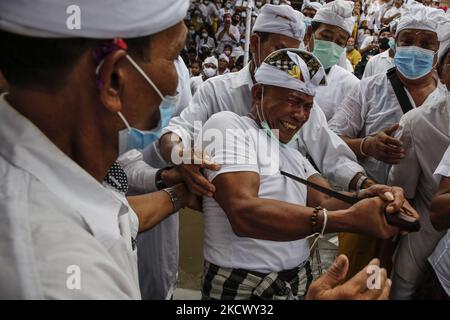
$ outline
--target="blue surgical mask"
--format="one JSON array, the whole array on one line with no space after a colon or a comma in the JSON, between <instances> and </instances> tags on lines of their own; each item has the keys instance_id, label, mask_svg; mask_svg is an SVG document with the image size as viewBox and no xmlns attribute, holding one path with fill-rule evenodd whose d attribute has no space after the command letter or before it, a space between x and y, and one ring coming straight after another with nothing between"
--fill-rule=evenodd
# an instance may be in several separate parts
<instances>
[{"instance_id":1,"label":"blue surgical mask","mask_svg":"<svg viewBox=\"0 0 450 320\"><path fill-rule=\"evenodd\" d=\"M432 71L433 67L433 63L436 52L426 49L414 46L396 46L396 52L394 58L394 63L398 71L406 78L411 80L415 80L420 78L426 75Z\"/></svg>"},{"instance_id":2,"label":"blue surgical mask","mask_svg":"<svg viewBox=\"0 0 450 320\"><path fill-rule=\"evenodd\" d=\"M338 63L345 49L333 42L329 41L314 39L314 49L312 53L317 57L322 64L325 70L329 69Z\"/></svg>"},{"instance_id":3,"label":"blue surgical mask","mask_svg":"<svg viewBox=\"0 0 450 320\"><path fill-rule=\"evenodd\" d=\"M171 118L175 112L177 107L180 95L178 93L174 96L163 96L162 94L153 82L141 68L136 64L132 58L127 55L126 57L136 69L155 90L161 98L161 102L159 106L160 120L156 128L144 131L131 127L123 115L119 111L118 115L123 121L126 127L126 129L119 131L119 154L123 154L123 153L133 149L141 150L160 138L163 127L164 128L168 125Z\"/></svg>"},{"instance_id":4,"label":"blue surgical mask","mask_svg":"<svg viewBox=\"0 0 450 320\"><path fill-rule=\"evenodd\" d=\"M312 22L312 18L310 17L305 17L304 19L304 23L307 29L309 26L311 26Z\"/></svg>"},{"instance_id":5,"label":"blue surgical mask","mask_svg":"<svg viewBox=\"0 0 450 320\"><path fill-rule=\"evenodd\" d=\"M395 39L391 37L390 36L388 44L390 49L394 51L395 52L396 50Z\"/></svg>"}]
</instances>

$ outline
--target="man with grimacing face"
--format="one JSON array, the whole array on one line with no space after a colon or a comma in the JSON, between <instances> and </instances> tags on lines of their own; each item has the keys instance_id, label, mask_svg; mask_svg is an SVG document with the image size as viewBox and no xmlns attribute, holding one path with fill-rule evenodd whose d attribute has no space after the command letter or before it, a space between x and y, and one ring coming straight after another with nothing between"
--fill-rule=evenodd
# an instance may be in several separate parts
<instances>
[{"instance_id":1,"label":"man with grimacing face","mask_svg":"<svg viewBox=\"0 0 450 320\"><path fill-rule=\"evenodd\" d=\"M375 185L362 192L369 198L351 207L282 175L280 169L329 188L329 185L298 150L290 147L290 142L297 139L298 132L309 120L317 87L325 84L325 72L319 61L311 53L295 49L283 49L274 52L267 57L255 73L256 82L252 88L252 106L249 114L243 116L227 111L216 113L205 124L198 138L211 158L222 167L218 171L206 170L205 175L217 190L213 198L204 197L203 201L205 266L202 293L203 299L302 299L307 292L311 279L311 270L308 259L311 252L307 238L316 233L347 231L375 235L384 238L396 233L396 229L388 225L383 214L385 204L392 210L397 210L405 201L400 188ZM395 192L395 200L391 203L378 197L388 190ZM334 298L343 298L336 294ZM276 287L269 284L277 283Z\"/></svg>"},{"instance_id":2,"label":"man with grimacing face","mask_svg":"<svg viewBox=\"0 0 450 320\"><path fill-rule=\"evenodd\" d=\"M178 157L181 150L190 148L192 142L195 138L194 134L195 130L194 125L196 121L202 124L212 115L220 111L230 110L240 115L248 114L251 104L251 93L250 89L254 83L254 73L266 56L276 50L284 48L299 48L305 32L302 15L286 5L265 5L261 10L253 28L253 33L251 37L250 50L252 54L252 59L248 65L238 72L216 77L205 82L197 91L190 106L183 111L179 117L175 117L164 131L160 141L160 151L165 160L174 163L172 156ZM328 178L344 189L355 189L357 181L364 180L364 172L356 162L353 154L344 143L330 131L326 123L326 119L320 108L312 108L310 120L299 132L299 139L294 142L299 150L304 154L308 153L322 173ZM176 167L181 173L191 189L199 195L213 196L215 189L214 185L204 178L200 171L202 167L217 168L209 163L196 164L176 163Z\"/></svg>"}]
</instances>

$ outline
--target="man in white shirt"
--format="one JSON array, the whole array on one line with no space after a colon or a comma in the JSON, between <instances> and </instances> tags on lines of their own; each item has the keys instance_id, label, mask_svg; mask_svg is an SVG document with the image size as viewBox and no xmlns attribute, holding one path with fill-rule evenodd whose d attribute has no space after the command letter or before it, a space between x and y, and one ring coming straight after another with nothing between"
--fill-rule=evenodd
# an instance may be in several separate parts
<instances>
[{"instance_id":1,"label":"man in white shirt","mask_svg":"<svg viewBox=\"0 0 450 320\"><path fill-rule=\"evenodd\" d=\"M403 13L404 13L406 9L403 5L404 0L394 0L392 6L385 11L380 20L383 25L388 25L395 20L400 18Z\"/></svg>"},{"instance_id":2,"label":"man in white shirt","mask_svg":"<svg viewBox=\"0 0 450 320\"><path fill-rule=\"evenodd\" d=\"M0 98L0 138L0 170L2 177L0 192L0 215L2 230L0 284L1 298L54 299L76 298L81 299L140 299L140 294L137 279L136 253L133 241L136 237L136 233L152 226L155 214L162 218L186 203L189 194L184 187L167 189L158 193L125 199L120 193L104 187L102 183L111 165L117 157L119 131L129 134L126 125L133 125L135 132L154 128L160 119L158 107L162 96L173 95L176 89L177 77L173 62L179 54L184 43L186 31L183 21L189 2L180 0L154 2L151 7L143 6L136 17L135 1L84 1L80 4L88 14L83 20L83 28L74 30L63 27L67 19L65 3L36 1L26 8L14 2L0 3L1 67L9 86L9 92ZM108 183L123 187L126 182L114 178L114 166L107 178ZM130 39L112 41L119 36ZM130 16L123 12L134 12Z\"/></svg>"},{"instance_id":3,"label":"man in white shirt","mask_svg":"<svg viewBox=\"0 0 450 320\"><path fill-rule=\"evenodd\" d=\"M436 230L441 231L448 230L437 245L432 254L428 257L428 261L433 269L427 273L423 282L424 286L431 289L424 292L426 299L450 299L450 283L449 279L450 269L450 223L449 218L450 214L449 210L450 206L450 146L445 153L441 162L435 172L436 177L440 180L439 189L432 201L431 206L430 218L432 223ZM432 284L427 287L425 281Z\"/></svg>"},{"instance_id":4,"label":"man in white shirt","mask_svg":"<svg viewBox=\"0 0 450 320\"><path fill-rule=\"evenodd\" d=\"M399 126L398 122L404 113L386 73L362 79L360 83L347 97L329 122L330 128L343 138L357 156L361 164L365 169L369 177L380 183L386 183L390 165L399 163L404 157L404 148L400 140L392 136ZM397 67L396 74L405 88L412 107L419 106L426 103L431 105L442 97L442 91L437 89L437 83L433 74L432 65L436 63L434 57L439 47L439 43L436 33L437 24L443 17L442 13L434 9L430 12L423 6L417 6L417 11L404 15L397 29L396 47ZM375 239L367 239L367 244L361 248L362 241L354 242L350 234L340 238L341 253L359 252L358 256L366 256L354 270L358 270L360 265L365 265L373 256L375 248ZM419 74L410 75L409 70L416 65L414 61L416 55L404 57L404 52L418 52L424 49L429 50L427 68L421 70L417 69ZM374 249L368 251L369 246Z\"/></svg>"},{"instance_id":5,"label":"man in white shirt","mask_svg":"<svg viewBox=\"0 0 450 320\"><path fill-rule=\"evenodd\" d=\"M180 116L172 119L168 127L164 129L160 145L161 153L166 160L173 162L172 155L178 149L190 149L196 132L195 124L196 120L201 125L216 112L228 110L243 116L249 112L250 100L250 90L254 83L253 75L263 58L278 48L293 47L298 47L304 34L304 29L296 29L302 26L301 16L290 7L283 5L278 6L264 5L253 29L251 48L253 59L248 65L238 72L216 77L204 83L197 92L188 108L182 112ZM300 131L300 138L294 143L304 155L308 154L322 173L328 178L343 189L354 189L361 187L364 181L363 170L356 162L353 154L344 143L329 130L325 117L319 108L314 108L311 113L311 118ZM190 188L199 195L212 195L215 187L207 181L199 172L201 166L180 165L179 168Z\"/></svg>"},{"instance_id":6,"label":"man in white shirt","mask_svg":"<svg viewBox=\"0 0 450 320\"><path fill-rule=\"evenodd\" d=\"M401 128L396 136L403 142L405 150L405 158L398 164L391 167L388 183L402 187L408 199L414 199L413 207L421 214L421 230L413 234L405 235L400 241L394 260L392 299L412 299L423 279L427 269L426 259L432 252L443 234L434 229L430 220L430 210L432 198L438 189L438 182L434 175L436 169L450 143L450 97L447 87L441 86L442 93L440 99L429 104L425 103L419 108L412 110L403 116L400 121ZM441 45L439 53L439 70L443 81L450 87L447 74L450 70L448 62L450 61L442 51L446 50L450 41L450 20L440 25L437 31ZM413 252L410 248L414 248Z\"/></svg>"},{"instance_id":7,"label":"man in white shirt","mask_svg":"<svg viewBox=\"0 0 450 320\"><path fill-rule=\"evenodd\" d=\"M398 163L404 156L404 151L399 140L388 136L396 131L403 112L386 74L379 74L373 77L363 79L343 103L329 123L331 128L345 140L357 156L371 178L380 183L386 183L388 174L389 165ZM414 106L419 106L434 99L438 99L442 93L437 89L437 84L432 71L432 65L436 63L434 56L439 47L439 43L436 32L438 22L445 18L439 10L425 8L424 6L416 6L417 10L403 16L396 33L397 60L396 64L398 77L409 93L410 102ZM397 52L401 46L403 51L418 48L430 50L431 64L423 70L419 70L423 74L413 75L408 73L412 60L403 59L403 54ZM427 39L427 44L422 44L423 39ZM431 51L435 52L431 58Z\"/></svg>"},{"instance_id":8,"label":"man in white shirt","mask_svg":"<svg viewBox=\"0 0 450 320\"><path fill-rule=\"evenodd\" d=\"M233 47L237 46L240 40L241 35L238 27L233 25L232 23L231 14L225 14L223 18L224 20L223 25L218 30L215 36L216 40L218 43L218 53L222 53L225 45L230 45Z\"/></svg>"},{"instance_id":9,"label":"man in white shirt","mask_svg":"<svg viewBox=\"0 0 450 320\"><path fill-rule=\"evenodd\" d=\"M345 50L347 42L353 31L354 21L352 16L353 2L349 1L340 0L328 3L318 10L312 21L312 26L313 32L309 41L309 48L319 59L324 66L327 73L328 86L320 87L315 98L315 103L322 109L328 122L331 119L339 105L353 88L358 85L359 79L354 76L353 73L341 67L346 65L347 61L345 54ZM344 63L338 65L341 58Z\"/></svg>"},{"instance_id":10,"label":"man in white shirt","mask_svg":"<svg viewBox=\"0 0 450 320\"><path fill-rule=\"evenodd\" d=\"M293 49L283 49L274 52L267 57L255 73L256 84L252 87L252 108L248 116L240 116L228 111L216 113L205 124L198 138L214 161L222 165L219 171L206 170L206 176L218 188L214 198L205 197L203 202L204 216L204 247L205 265L202 294L204 299L299 299L305 294L312 279L309 261L309 245L306 237L316 232L334 232L346 230L387 236L395 231L386 222L383 213L384 201L377 197L379 190L390 190L387 186L373 186L363 192L371 198L363 200L351 208L336 199L332 199L281 174L282 170L325 186L329 186L302 154L287 144L297 137L297 132L308 120L316 87L325 83L325 73L323 67L313 55L305 51ZM397 200L403 202L401 195Z\"/></svg>"}]
</instances>

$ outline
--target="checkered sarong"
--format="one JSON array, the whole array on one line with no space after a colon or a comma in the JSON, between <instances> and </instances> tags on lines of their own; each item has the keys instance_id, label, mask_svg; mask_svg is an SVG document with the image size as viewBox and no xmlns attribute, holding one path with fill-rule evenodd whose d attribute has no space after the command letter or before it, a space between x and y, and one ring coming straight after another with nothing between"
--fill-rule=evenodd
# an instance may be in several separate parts
<instances>
[{"instance_id":1,"label":"checkered sarong","mask_svg":"<svg viewBox=\"0 0 450 320\"><path fill-rule=\"evenodd\" d=\"M307 259L305 263L293 269L279 272L274 272L267 274L241 269L234 269L222 268L206 261L202 284L202 299L207 300L295 300L303 299L312 281L313 277L311 271L310 263Z\"/></svg>"}]
</instances>

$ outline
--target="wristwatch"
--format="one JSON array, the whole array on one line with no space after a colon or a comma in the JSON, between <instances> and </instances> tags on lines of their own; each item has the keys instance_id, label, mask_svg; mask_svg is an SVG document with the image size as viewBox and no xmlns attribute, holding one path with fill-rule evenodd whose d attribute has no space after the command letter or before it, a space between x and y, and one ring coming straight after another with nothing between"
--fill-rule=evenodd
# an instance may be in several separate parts
<instances>
[{"instance_id":1,"label":"wristwatch","mask_svg":"<svg viewBox=\"0 0 450 320\"><path fill-rule=\"evenodd\" d=\"M363 189L363 186L366 181L367 179L368 181L368 177L364 175L361 175L356 183L356 191L358 192Z\"/></svg>"},{"instance_id":2,"label":"wristwatch","mask_svg":"<svg viewBox=\"0 0 450 320\"><path fill-rule=\"evenodd\" d=\"M183 206L182 200L180 199L176 193L175 189L172 187L168 187L170 188L164 188L162 191L166 192L170 197L172 204L174 208L174 211L179 211Z\"/></svg>"},{"instance_id":3,"label":"wristwatch","mask_svg":"<svg viewBox=\"0 0 450 320\"><path fill-rule=\"evenodd\" d=\"M168 187L164 182L162 178L162 172L165 170L169 170L173 168L173 166L169 166L169 167L162 168L157 171L155 177L155 184L158 190L161 190Z\"/></svg>"}]
</instances>

